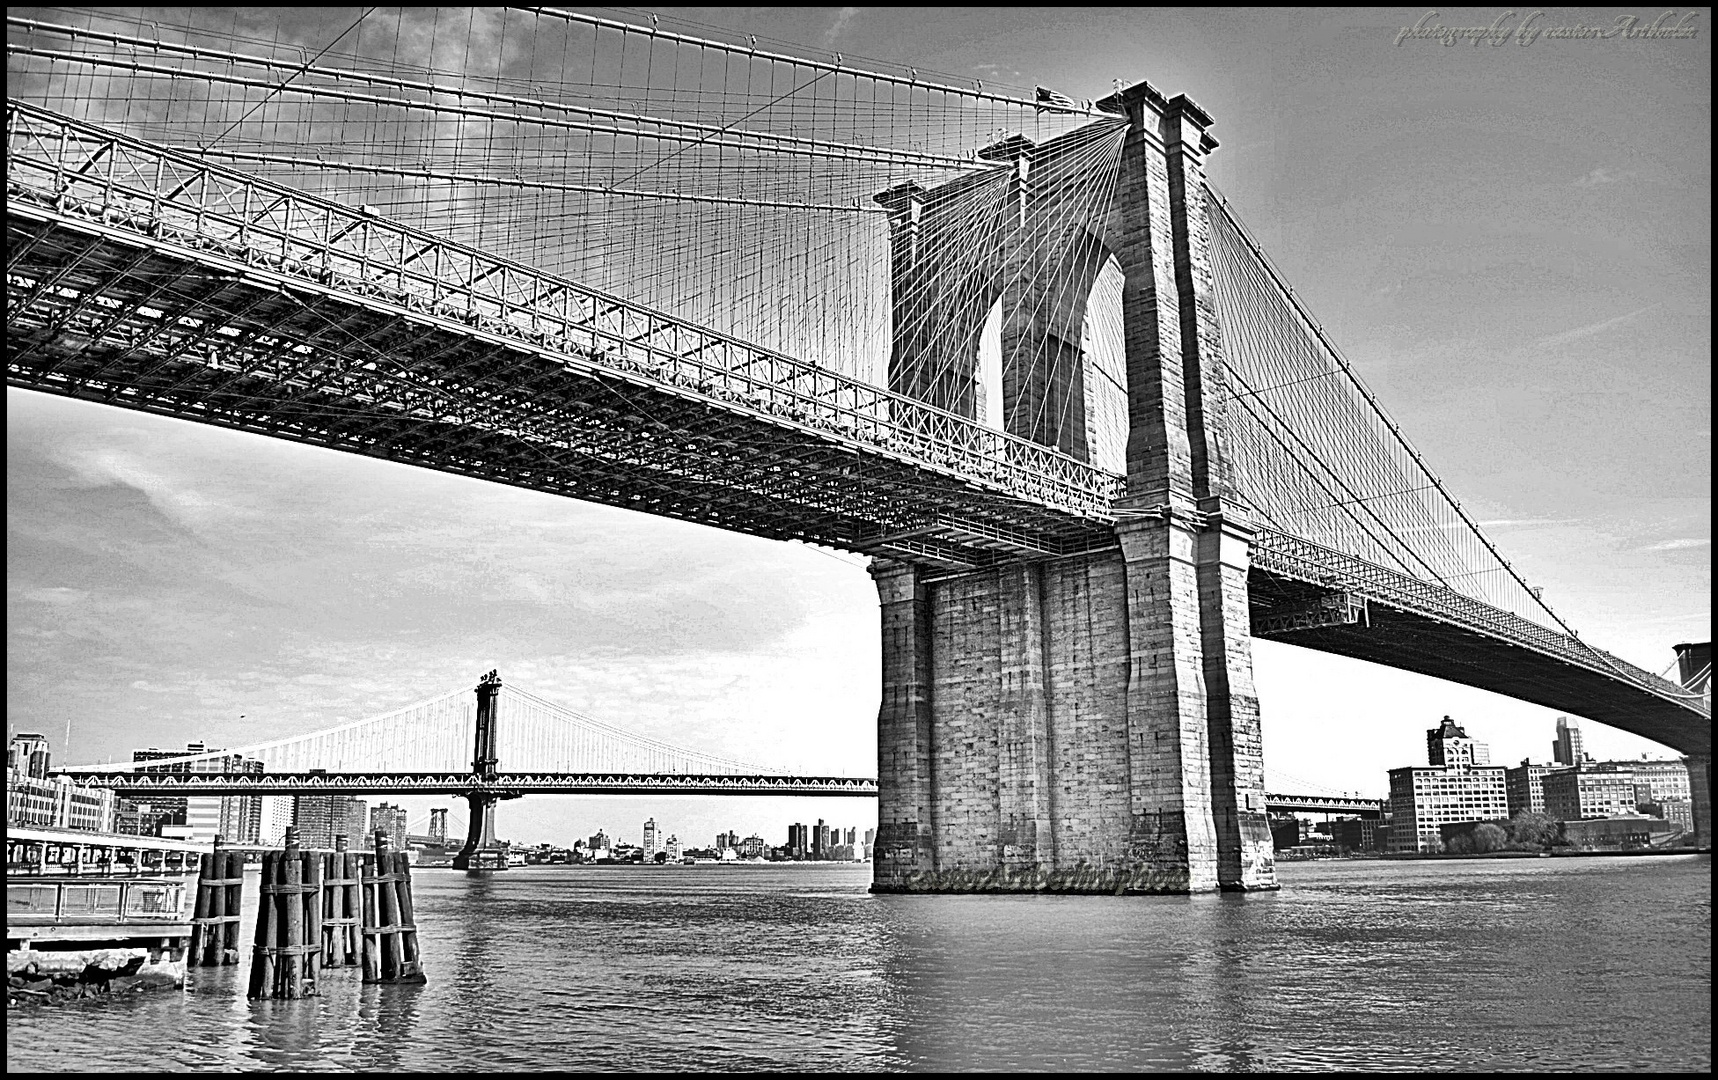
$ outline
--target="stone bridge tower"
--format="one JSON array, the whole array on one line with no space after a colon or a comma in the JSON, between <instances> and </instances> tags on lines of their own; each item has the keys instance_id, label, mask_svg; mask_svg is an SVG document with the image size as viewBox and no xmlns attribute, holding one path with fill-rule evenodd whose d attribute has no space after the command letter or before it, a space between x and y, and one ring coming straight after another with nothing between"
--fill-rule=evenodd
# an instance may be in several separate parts
<instances>
[{"instance_id":1,"label":"stone bridge tower","mask_svg":"<svg viewBox=\"0 0 1718 1080\"><path fill-rule=\"evenodd\" d=\"M1091 461L1088 397L1091 365L1080 344L1088 297L1100 268L1111 260L1120 268L1126 411L1126 487L1113 549L951 573L880 559L871 567L882 603L883 693L879 719L879 821L873 887L876 891L986 891L1179 892L1276 887L1271 842L1265 815L1258 705L1252 677L1247 582L1251 529L1235 499L1224 453L1222 335L1212 294L1210 231L1202 189L1204 162L1216 145L1209 116L1184 95L1169 99L1142 82L1101 103L1125 120L1118 178L1098 229L1076 215L1053 213L1081 128L1038 146L1016 135L981 151L1008 168L928 190L911 184L877 197L891 211L895 330L890 388L972 418L986 405L977 359L983 325L1001 300L1001 396L1000 427L1016 435Z\"/></svg>"}]
</instances>

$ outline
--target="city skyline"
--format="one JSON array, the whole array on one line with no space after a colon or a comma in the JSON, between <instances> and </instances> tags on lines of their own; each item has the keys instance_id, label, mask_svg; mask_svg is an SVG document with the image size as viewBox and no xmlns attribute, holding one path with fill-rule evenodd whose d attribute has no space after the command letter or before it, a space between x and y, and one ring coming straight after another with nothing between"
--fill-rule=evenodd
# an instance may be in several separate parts
<instances>
[{"instance_id":1,"label":"city skyline","mask_svg":"<svg viewBox=\"0 0 1718 1080\"><path fill-rule=\"evenodd\" d=\"M1216 117L1212 176L1439 474L1585 638L1655 672L1669 666L1676 641L1709 639L1709 315L1703 240L1710 167L1688 139L1708 45L1594 43L1580 65L1565 64L1555 42L1504 50L1392 39L1422 11L1356 13L1097 12L1074 21L1051 11L942 12L686 11L682 18L985 78L1095 98L1117 77L1188 93ZM8 730L73 731L70 760L98 760L146 743L242 746L415 702L490 669L569 706L662 740L805 772L874 775L878 656L875 592L857 557L733 534L214 429L8 390ZM1268 770L1341 791L1417 758L1424 729L1448 713L1504 762L1542 758L1555 712L1444 682L1262 641L1255 652ZM526 799L500 807L501 831L524 838L603 815L569 800ZM627 799L630 808L725 827L733 802ZM746 820L785 823L840 813L794 800L760 800ZM1589 753L1636 758L1653 744L1588 724ZM1335 71L1358 93L1332 94L1320 80ZM1604 136L1630 131L1626 151Z\"/></svg>"}]
</instances>

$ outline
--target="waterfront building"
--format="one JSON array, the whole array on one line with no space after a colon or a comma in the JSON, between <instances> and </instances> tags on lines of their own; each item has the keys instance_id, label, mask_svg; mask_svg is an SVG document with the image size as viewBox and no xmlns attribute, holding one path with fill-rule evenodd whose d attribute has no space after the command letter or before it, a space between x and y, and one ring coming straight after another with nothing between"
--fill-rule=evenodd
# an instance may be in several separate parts
<instances>
[{"instance_id":1,"label":"waterfront building","mask_svg":"<svg viewBox=\"0 0 1718 1080\"><path fill-rule=\"evenodd\" d=\"M1553 762L1570 767L1578 765L1583 762L1582 738L1578 723L1569 717L1563 716L1556 719L1556 738L1553 744Z\"/></svg>"},{"instance_id":2,"label":"waterfront building","mask_svg":"<svg viewBox=\"0 0 1718 1080\"><path fill-rule=\"evenodd\" d=\"M1642 848L1652 846L1655 838L1668 839L1676 830L1675 826L1663 820L1636 814L1623 816L1589 820L1567 820L1559 823L1559 830L1564 840L1572 847L1593 849Z\"/></svg>"},{"instance_id":3,"label":"waterfront building","mask_svg":"<svg viewBox=\"0 0 1718 1080\"><path fill-rule=\"evenodd\" d=\"M379 830L389 835L390 843L395 851L407 851L406 837L407 833L407 814L399 805L382 803L370 809L367 836L372 838Z\"/></svg>"},{"instance_id":4,"label":"waterfront building","mask_svg":"<svg viewBox=\"0 0 1718 1080\"><path fill-rule=\"evenodd\" d=\"M1384 845L1385 833L1377 819L1369 818L1346 818L1332 822L1330 831L1332 842L1351 851L1381 851Z\"/></svg>"},{"instance_id":5,"label":"waterfront building","mask_svg":"<svg viewBox=\"0 0 1718 1080\"><path fill-rule=\"evenodd\" d=\"M1446 715L1438 728L1427 730L1428 762L1434 766L1469 766L1490 764L1489 746L1472 740L1462 728Z\"/></svg>"},{"instance_id":6,"label":"waterfront building","mask_svg":"<svg viewBox=\"0 0 1718 1080\"><path fill-rule=\"evenodd\" d=\"M66 776L50 777L51 749L46 736L38 733L19 732L10 740L7 773L7 824L107 832L117 831L117 818L120 801L110 789L82 786Z\"/></svg>"},{"instance_id":7,"label":"waterfront building","mask_svg":"<svg viewBox=\"0 0 1718 1080\"><path fill-rule=\"evenodd\" d=\"M591 851L593 858L600 857L595 853L603 851L605 858L612 845L606 833L599 829L597 833L591 836L587 843L587 849Z\"/></svg>"},{"instance_id":8,"label":"waterfront building","mask_svg":"<svg viewBox=\"0 0 1718 1080\"><path fill-rule=\"evenodd\" d=\"M1594 770L1588 766L1560 771L1547 776L1544 781L1547 815L1561 821L1575 821L1635 814L1638 805L1633 777L1624 773Z\"/></svg>"},{"instance_id":9,"label":"waterfront building","mask_svg":"<svg viewBox=\"0 0 1718 1080\"><path fill-rule=\"evenodd\" d=\"M812 839L812 857L818 859L825 859L830 857L831 842L830 837L830 830L823 819L818 819Z\"/></svg>"},{"instance_id":10,"label":"waterfront building","mask_svg":"<svg viewBox=\"0 0 1718 1080\"><path fill-rule=\"evenodd\" d=\"M39 777L9 767L7 771L7 826L51 827L84 831L116 832L119 801L111 789L82 786L63 776L51 778Z\"/></svg>"},{"instance_id":11,"label":"waterfront building","mask_svg":"<svg viewBox=\"0 0 1718 1080\"><path fill-rule=\"evenodd\" d=\"M659 832L654 819L650 818L644 823L643 832L643 848L646 860L653 860L659 848L660 838Z\"/></svg>"},{"instance_id":12,"label":"waterfront building","mask_svg":"<svg viewBox=\"0 0 1718 1080\"><path fill-rule=\"evenodd\" d=\"M679 842L677 836L671 834L667 839L664 846L668 862L679 862L682 856Z\"/></svg>"},{"instance_id":13,"label":"waterfront building","mask_svg":"<svg viewBox=\"0 0 1718 1080\"><path fill-rule=\"evenodd\" d=\"M1685 831L1690 832L1694 830L1692 799L1660 799L1650 804L1658 810L1656 816Z\"/></svg>"},{"instance_id":14,"label":"waterfront building","mask_svg":"<svg viewBox=\"0 0 1718 1080\"><path fill-rule=\"evenodd\" d=\"M1505 768L1498 766L1402 767L1389 771L1391 825L1388 850L1399 853L1434 852L1441 848L1440 826L1447 824L1501 820L1509 817Z\"/></svg>"},{"instance_id":15,"label":"waterfront building","mask_svg":"<svg viewBox=\"0 0 1718 1080\"><path fill-rule=\"evenodd\" d=\"M1637 761L1617 760L1589 763L1585 766L1589 771L1612 773L1629 777L1634 784L1648 788L1647 797L1642 802L1656 802L1664 800L1689 799L1691 795L1688 767L1684 761L1675 759L1643 759Z\"/></svg>"},{"instance_id":16,"label":"waterfront building","mask_svg":"<svg viewBox=\"0 0 1718 1080\"><path fill-rule=\"evenodd\" d=\"M786 849L789 857L793 859L806 859L811 850L808 826L796 822L789 827Z\"/></svg>"},{"instance_id":17,"label":"waterfront building","mask_svg":"<svg viewBox=\"0 0 1718 1080\"><path fill-rule=\"evenodd\" d=\"M760 837L756 835L752 835L739 842L738 849L741 856L748 859L760 858L764 856L767 846L766 842Z\"/></svg>"},{"instance_id":18,"label":"waterfront building","mask_svg":"<svg viewBox=\"0 0 1718 1080\"><path fill-rule=\"evenodd\" d=\"M1507 768L1505 772L1509 816L1513 816L1522 811L1545 813L1544 778L1552 772L1560 771L1567 766L1555 766L1535 765L1524 759L1520 766Z\"/></svg>"}]
</instances>

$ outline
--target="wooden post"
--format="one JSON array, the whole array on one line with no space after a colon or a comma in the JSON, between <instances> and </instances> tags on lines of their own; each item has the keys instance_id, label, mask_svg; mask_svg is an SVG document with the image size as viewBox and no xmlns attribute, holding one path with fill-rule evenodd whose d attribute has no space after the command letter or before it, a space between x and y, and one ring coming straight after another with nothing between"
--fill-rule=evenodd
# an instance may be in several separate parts
<instances>
[{"instance_id":1,"label":"wooden post","mask_svg":"<svg viewBox=\"0 0 1718 1080\"><path fill-rule=\"evenodd\" d=\"M226 894L225 881L226 853L221 846L221 837L216 836L212 854L203 857L202 864L210 870L208 877L199 881L199 891L206 891L205 916L209 921L201 928L204 932L201 938L204 948L197 961L203 966L222 966L222 934L224 930L226 910Z\"/></svg>"},{"instance_id":2,"label":"wooden post","mask_svg":"<svg viewBox=\"0 0 1718 1080\"><path fill-rule=\"evenodd\" d=\"M339 931L344 939L345 965L356 967L361 965L362 934L360 866L361 862L359 853L346 851L338 856L342 861L342 877L346 883L342 889L342 914L343 924Z\"/></svg>"},{"instance_id":3,"label":"wooden post","mask_svg":"<svg viewBox=\"0 0 1718 1080\"><path fill-rule=\"evenodd\" d=\"M264 853L259 890L259 904L253 950L253 958L247 997L254 999L274 997L275 963L273 947L277 934L278 921L276 912L277 886L283 854L271 851Z\"/></svg>"},{"instance_id":4,"label":"wooden post","mask_svg":"<svg viewBox=\"0 0 1718 1080\"><path fill-rule=\"evenodd\" d=\"M411 893L410 862L408 853L398 852L393 855L397 880L400 931L399 936L402 943L404 960L402 975L402 981L424 982Z\"/></svg>"},{"instance_id":5,"label":"wooden post","mask_svg":"<svg viewBox=\"0 0 1718 1080\"><path fill-rule=\"evenodd\" d=\"M286 846L280 899L284 917L280 945L281 962L285 973L283 993L276 995L294 999L304 997L303 951L304 938L302 890L303 882L303 858L297 843L296 830L289 830Z\"/></svg>"},{"instance_id":6,"label":"wooden post","mask_svg":"<svg viewBox=\"0 0 1718 1080\"><path fill-rule=\"evenodd\" d=\"M224 964L235 965L240 962L240 945L242 901L245 864L245 857L242 852L228 851L224 876L227 880L226 891L226 921L222 926L222 951Z\"/></svg>"},{"instance_id":7,"label":"wooden post","mask_svg":"<svg viewBox=\"0 0 1718 1080\"><path fill-rule=\"evenodd\" d=\"M210 888L207 883L217 876L213 854L202 854L201 859L200 874L196 889L190 951L187 961L189 966L201 966L207 940L218 927L208 922L209 910Z\"/></svg>"},{"instance_id":8,"label":"wooden post","mask_svg":"<svg viewBox=\"0 0 1718 1080\"><path fill-rule=\"evenodd\" d=\"M378 874L372 862L365 860L361 867L361 880L362 953L363 981L367 983L378 983L383 981L381 963L382 951L379 940L379 931L377 893L379 886L375 879Z\"/></svg>"},{"instance_id":9,"label":"wooden post","mask_svg":"<svg viewBox=\"0 0 1718 1080\"><path fill-rule=\"evenodd\" d=\"M325 856L320 852L307 852L304 857L304 892L293 900L302 908L304 916L303 948L301 965L304 972L306 997L319 995L322 952L323 867Z\"/></svg>"},{"instance_id":10,"label":"wooden post","mask_svg":"<svg viewBox=\"0 0 1718 1080\"><path fill-rule=\"evenodd\" d=\"M358 966L360 962L358 883L358 861L347 849L347 836L341 835L336 838L336 851L328 857L328 870L323 882L322 963L324 968Z\"/></svg>"},{"instance_id":11,"label":"wooden post","mask_svg":"<svg viewBox=\"0 0 1718 1080\"><path fill-rule=\"evenodd\" d=\"M400 922L397 889L397 881L387 833L378 830L374 838L376 861L378 869L379 897L378 914L385 928L380 938L383 946L382 965L384 978L389 981L397 980L402 973L405 957L398 929Z\"/></svg>"}]
</instances>

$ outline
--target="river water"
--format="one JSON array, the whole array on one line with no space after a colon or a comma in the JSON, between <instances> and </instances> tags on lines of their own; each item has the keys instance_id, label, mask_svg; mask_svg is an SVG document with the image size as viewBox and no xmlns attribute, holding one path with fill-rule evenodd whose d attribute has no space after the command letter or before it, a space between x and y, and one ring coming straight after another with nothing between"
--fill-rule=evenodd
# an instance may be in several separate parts
<instances>
[{"instance_id":1,"label":"river water","mask_svg":"<svg viewBox=\"0 0 1718 1080\"><path fill-rule=\"evenodd\" d=\"M479 879L440 869L413 874L427 986L362 986L355 971L328 972L320 999L250 1003L244 997L247 966L192 970L187 990L7 1013L7 1071L62 1070L413 1070L662 1069L963 1070L1541 1070L1710 1070L1711 863L1708 856L1543 860L1283 863L1278 894L1179 897L869 896L869 866L530 867ZM247 942L257 896L254 871L245 887Z\"/></svg>"}]
</instances>

